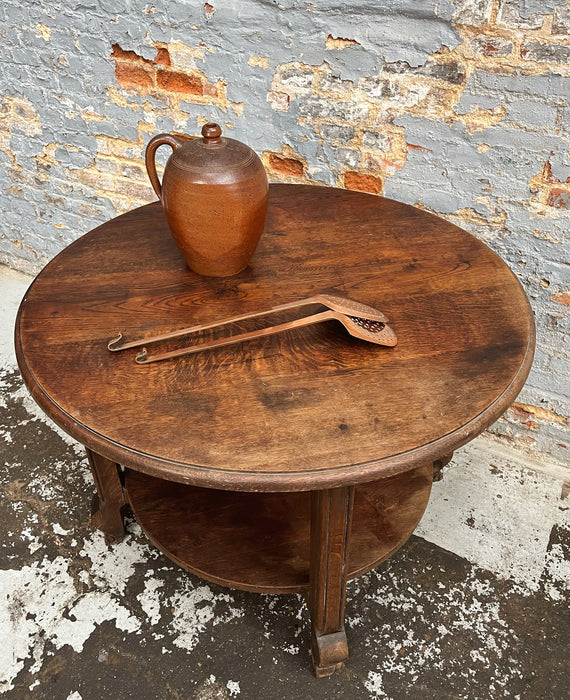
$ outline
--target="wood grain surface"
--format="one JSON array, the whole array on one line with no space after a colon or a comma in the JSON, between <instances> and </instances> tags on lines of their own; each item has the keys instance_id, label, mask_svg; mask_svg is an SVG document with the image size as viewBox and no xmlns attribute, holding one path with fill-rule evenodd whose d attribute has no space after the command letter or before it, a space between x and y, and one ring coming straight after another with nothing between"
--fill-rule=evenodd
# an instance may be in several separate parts
<instances>
[{"instance_id":1,"label":"wood grain surface","mask_svg":"<svg viewBox=\"0 0 570 700\"><path fill-rule=\"evenodd\" d=\"M239 493L181 485L131 470L126 470L126 488L130 503L137 520L151 541L180 566L214 583L245 590L269 593L303 592L309 588L311 523L311 499L323 499L331 492L255 493ZM405 473L356 487L347 567L335 599L341 607L344 599L345 577L353 578L377 566L405 543L417 525L428 503L432 481L432 465L428 464ZM323 632L331 632L322 619L327 607L313 605L314 624ZM314 507L313 520L330 521L330 509ZM313 550L321 540L324 548L328 539L319 527L313 527ZM321 576L321 584L316 573L313 597L326 585L326 576ZM337 626L343 625L342 610L336 613ZM323 558L322 569L329 561L328 555Z\"/></svg>"},{"instance_id":2,"label":"wood grain surface","mask_svg":"<svg viewBox=\"0 0 570 700\"><path fill-rule=\"evenodd\" d=\"M295 185L272 185L265 231L250 265L238 275L223 279L201 277L187 268L169 233L160 204L151 204L112 220L81 238L57 256L35 280L22 302L16 328L16 350L22 374L35 399L60 426L91 449L113 461L167 479L211 488L258 491L287 491L319 489L378 480L434 460L467 442L501 415L521 389L532 362L534 335L532 311L517 279L495 253L471 235L438 217L392 200L336 189ZM180 327L258 311L319 293L341 295L378 308L388 316L399 340L395 348L380 347L353 338L335 321L147 366L134 364L135 351L109 353L106 343L121 330L127 339L163 333ZM238 323L223 332L242 333L252 327ZM168 350L185 339L164 344Z\"/></svg>"}]
</instances>

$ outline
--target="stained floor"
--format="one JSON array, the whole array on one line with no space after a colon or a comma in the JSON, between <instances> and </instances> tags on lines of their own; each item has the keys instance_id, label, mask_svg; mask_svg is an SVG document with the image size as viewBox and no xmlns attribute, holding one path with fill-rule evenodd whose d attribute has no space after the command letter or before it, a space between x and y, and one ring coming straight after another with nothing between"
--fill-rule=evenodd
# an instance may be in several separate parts
<instances>
[{"instance_id":1,"label":"stained floor","mask_svg":"<svg viewBox=\"0 0 570 700\"><path fill-rule=\"evenodd\" d=\"M428 509L414 536L382 567L348 584L347 627L351 657L344 668L330 678L316 680L312 673L309 650L309 618L300 596L266 596L222 589L182 571L150 545L134 520L129 520L129 534L122 543L109 547L88 522L94 486L82 448L53 425L34 404L22 384L11 349L13 316L29 278L0 269L0 510L0 694L10 700L25 698L52 700L98 700L105 698L152 700L371 698L414 699L445 698L570 698L570 593L570 499L563 469L553 464L537 465L485 437L457 452L442 481L435 484Z\"/></svg>"}]
</instances>

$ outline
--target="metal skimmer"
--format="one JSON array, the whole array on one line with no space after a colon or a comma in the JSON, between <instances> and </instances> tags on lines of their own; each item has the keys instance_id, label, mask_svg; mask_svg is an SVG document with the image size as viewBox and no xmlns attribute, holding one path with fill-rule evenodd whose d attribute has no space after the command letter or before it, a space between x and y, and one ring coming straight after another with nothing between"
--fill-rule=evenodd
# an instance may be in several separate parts
<instances>
[{"instance_id":1,"label":"metal skimmer","mask_svg":"<svg viewBox=\"0 0 570 700\"><path fill-rule=\"evenodd\" d=\"M200 343L164 353L148 354L145 347L136 357L136 363L145 364L178 357L185 355L254 339L330 320L339 320L351 335L360 339L377 344L392 347L397 344L396 336L392 328L384 322L346 314L333 309L285 323L204 343Z\"/></svg>"},{"instance_id":2,"label":"metal skimmer","mask_svg":"<svg viewBox=\"0 0 570 700\"><path fill-rule=\"evenodd\" d=\"M117 351L149 344L240 321L265 315L276 312L300 307L311 304L320 304L340 313L350 315L364 319L372 320L387 323L388 319L381 312L374 308L351 299L328 294L320 294L280 305L262 311L246 314L209 323L187 327L159 335L132 341L124 341L122 332L108 343L108 350Z\"/></svg>"}]
</instances>

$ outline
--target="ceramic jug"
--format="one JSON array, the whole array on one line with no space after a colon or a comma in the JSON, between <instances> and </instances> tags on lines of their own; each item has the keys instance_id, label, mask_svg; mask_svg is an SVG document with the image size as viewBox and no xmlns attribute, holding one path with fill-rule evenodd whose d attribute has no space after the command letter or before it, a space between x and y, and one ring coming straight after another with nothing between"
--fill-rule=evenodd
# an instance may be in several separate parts
<instances>
[{"instance_id":1,"label":"ceramic jug","mask_svg":"<svg viewBox=\"0 0 570 700\"><path fill-rule=\"evenodd\" d=\"M245 268L254 252L263 230L268 203L268 180L261 160L248 145L223 136L219 124L209 123L202 127L202 138L186 138L172 134L159 134L151 139L146 149L145 160L150 181L163 206L168 224L176 244L190 268L201 275L222 277L236 274ZM161 184L156 171L155 156L157 148L164 144L169 145L173 151L166 164Z\"/></svg>"}]
</instances>

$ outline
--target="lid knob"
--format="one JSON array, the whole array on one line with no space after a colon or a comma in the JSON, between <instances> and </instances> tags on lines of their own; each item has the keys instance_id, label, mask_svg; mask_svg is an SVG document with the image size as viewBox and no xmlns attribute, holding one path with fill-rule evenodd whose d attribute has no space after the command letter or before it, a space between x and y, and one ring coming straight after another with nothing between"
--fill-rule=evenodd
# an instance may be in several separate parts
<instances>
[{"instance_id":1,"label":"lid knob","mask_svg":"<svg viewBox=\"0 0 570 700\"><path fill-rule=\"evenodd\" d=\"M203 126L201 131L203 138L206 143L214 143L219 142L222 133L222 129L218 124L214 123L208 123Z\"/></svg>"}]
</instances>

